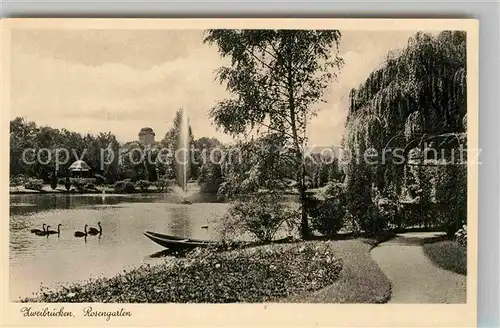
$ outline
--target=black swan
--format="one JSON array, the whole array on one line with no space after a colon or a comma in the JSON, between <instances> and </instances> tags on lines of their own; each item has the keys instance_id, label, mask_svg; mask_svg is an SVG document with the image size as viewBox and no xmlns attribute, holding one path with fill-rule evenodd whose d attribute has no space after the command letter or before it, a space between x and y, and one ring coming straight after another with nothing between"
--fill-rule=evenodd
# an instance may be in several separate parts
<instances>
[{"instance_id":1,"label":"black swan","mask_svg":"<svg viewBox=\"0 0 500 328\"><path fill-rule=\"evenodd\" d=\"M47 230L46 229L44 225L44 230L42 231L37 231L36 230L35 235L40 236L48 236ZM49 227L48 225L47 228Z\"/></svg>"},{"instance_id":2,"label":"black swan","mask_svg":"<svg viewBox=\"0 0 500 328\"><path fill-rule=\"evenodd\" d=\"M95 229L97 228L91 227L90 228L89 227L88 234L93 235L102 234L102 229L101 222L98 222L99 230Z\"/></svg>"},{"instance_id":3,"label":"black swan","mask_svg":"<svg viewBox=\"0 0 500 328\"><path fill-rule=\"evenodd\" d=\"M75 237L86 237L87 235L87 225L88 227L87 223L84 227L84 232L78 231L77 230L74 234Z\"/></svg>"},{"instance_id":4,"label":"black swan","mask_svg":"<svg viewBox=\"0 0 500 328\"><path fill-rule=\"evenodd\" d=\"M43 222L42 229L43 230L37 229L31 229L31 231L29 232L34 233L42 233L46 231L46 227L45 229L46 224L44 223Z\"/></svg>"},{"instance_id":5,"label":"black swan","mask_svg":"<svg viewBox=\"0 0 500 328\"><path fill-rule=\"evenodd\" d=\"M48 229L50 226L47 226L47 229L46 233L49 234L60 234L60 228L62 225L63 224L58 224L58 228L57 231L51 230Z\"/></svg>"}]
</instances>

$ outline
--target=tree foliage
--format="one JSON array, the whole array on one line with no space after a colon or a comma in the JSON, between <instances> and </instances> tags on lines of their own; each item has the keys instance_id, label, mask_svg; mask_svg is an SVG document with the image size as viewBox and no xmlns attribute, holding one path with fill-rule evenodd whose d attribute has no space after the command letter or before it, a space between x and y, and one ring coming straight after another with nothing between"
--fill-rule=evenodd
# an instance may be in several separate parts
<instances>
[{"instance_id":1,"label":"tree foliage","mask_svg":"<svg viewBox=\"0 0 500 328\"><path fill-rule=\"evenodd\" d=\"M247 195L239 199L231 205L228 213L223 220L224 225L221 229L221 232L225 237L230 236L239 235L243 233L249 233L255 238L259 240L268 242L273 240L280 229L292 222L297 215L296 209L283 204L282 200L279 194L275 193L256 193L252 195Z\"/></svg>"},{"instance_id":2,"label":"tree foliage","mask_svg":"<svg viewBox=\"0 0 500 328\"><path fill-rule=\"evenodd\" d=\"M312 219L312 227L324 235L331 236L335 235L343 225L346 211L345 185L342 183L334 182L330 182L324 190L322 194L313 196L309 203L309 213Z\"/></svg>"},{"instance_id":3,"label":"tree foliage","mask_svg":"<svg viewBox=\"0 0 500 328\"><path fill-rule=\"evenodd\" d=\"M349 109L344 140L344 146L353 153L357 151L361 153L370 148L375 148L380 154L386 149L421 147L424 136L462 133L466 131L466 63L466 34L462 31L444 31L435 37L421 32L410 38L406 47L398 52L390 51L385 64L371 73L363 84L349 93ZM430 192L431 180L425 180L427 168L418 168L411 172L403 165L398 165L388 156L382 164L380 155L379 164L362 169L369 173L365 183L366 188L376 187L382 194L395 194L403 198L406 189L413 188L422 204L431 198ZM348 189L349 197L356 203L355 199L359 197L357 175L360 169L354 157L347 173ZM360 209L359 216L365 216L368 210L352 205L350 210ZM441 142L440 147L448 147ZM426 217L432 214L422 213Z\"/></svg>"},{"instance_id":4,"label":"tree foliage","mask_svg":"<svg viewBox=\"0 0 500 328\"><path fill-rule=\"evenodd\" d=\"M27 177L32 177L49 181L56 167L56 156L61 164L57 169L59 175L67 175L69 166L75 161L83 158L90 167L94 173L103 173L110 181L116 181L118 173L118 158L119 144L116 138L111 132L95 135L72 132L65 129L60 130L45 126L37 126L35 122L26 121L24 118L18 117L10 122L10 176L23 175ZM101 149L110 149L114 154L115 162L105 163L101 161ZM68 149L68 159L62 151L58 153L56 149ZM22 153L29 149L33 150L25 153L25 161ZM40 155L38 159L36 154Z\"/></svg>"},{"instance_id":5,"label":"tree foliage","mask_svg":"<svg viewBox=\"0 0 500 328\"><path fill-rule=\"evenodd\" d=\"M217 72L217 78L225 86L232 96L220 102L209 112L215 123L226 132L236 136L248 136L254 133L279 133L284 140L284 146L289 146L292 154L294 173L302 204L302 236L307 237L309 233L305 204L306 198L305 173L303 155L306 144L306 129L308 120L315 114L318 108L314 106L323 99L324 92L342 64L342 60L338 55L338 46L342 35L336 30L209 30L204 41L211 45L216 45L221 56L230 59L230 65L219 68Z\"/></svg>"},{"instance_id":6,"label":"tree foliage","mask_svg":"<svg viewBox=\"0 0 500 328\"><path fill-rule=\"evenodd\" d=\"M274 192L283 191L289 188L287 182L293 181L293 165L289 155L283 152L283 147L284 139L281 134L274 133L270 133L261 137L248 141L239 141L225 150L228 155L223 164L225 180L221 188L220 192L231 198L236 198L239 196L246 196L261 191L269 191Z\"/></svg>"}]
</instances>

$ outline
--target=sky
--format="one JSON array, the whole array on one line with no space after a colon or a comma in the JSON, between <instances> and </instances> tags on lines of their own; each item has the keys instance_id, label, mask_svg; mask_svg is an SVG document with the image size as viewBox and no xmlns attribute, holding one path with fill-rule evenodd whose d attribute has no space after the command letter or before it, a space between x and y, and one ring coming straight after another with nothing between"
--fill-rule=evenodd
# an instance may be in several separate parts
<instances>
[{"instance_id":1,"label":"sky","mask_svg":"<svg viewBox=\"0 0 500 328\"><path fill-rule=\"evenodd\" d=\"M219 101L229 96L226 90L215 79L214 71L228 62L221 58L214 47L203 43L203 30L12 30L11 39L11 119L21 116L38 124L84 133L113 132L121 142L136 140L141 127L152 127L156 134L156 140L161 140L171 126L176 111L181 107L187 111L195 138L205 137L215 137L224 142L230 142L233 138L217 130L208 117L208 111ZM325 103L320 104L319 113L310 123L308 130L309 144L319 146L339 146L343 135L348 106L348 94L350 89L358 87L378 65L383 63L389 51L405 47L409 38L418 31L341 31L342 36L339 54L345 61L337 80L332 83L325 95Z\"/></svg>"}]
</instances>

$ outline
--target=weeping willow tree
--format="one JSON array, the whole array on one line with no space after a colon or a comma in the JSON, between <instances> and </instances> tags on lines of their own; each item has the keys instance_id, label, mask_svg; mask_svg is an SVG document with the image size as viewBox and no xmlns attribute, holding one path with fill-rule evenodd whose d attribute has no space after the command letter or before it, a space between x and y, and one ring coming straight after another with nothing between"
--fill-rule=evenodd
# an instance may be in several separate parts
<instances>
[{"instance_id":1,"label":"weeping willow tree","mask_svg":"<svg viewBox=\"0 0 500 328\"><path fill-rule=\"evenodd\" d=\"M352 157L346 177L348 192L351 203L351 212L363 217L368 212L356 204L360 188L357 176L362 176L364 187L375 189L386 195L401 196L404 179L404 165L394 165L391 149L404 149L411 141L425 135L435 135L449 133L465 133L466 97L466 33L461 31L444 31L435 37L421 32L410 38L406 47L400 51L389 51L385 64L372 72L363 84L356 89L352 89L349 95L349 108L344 139L344 147L352 154L361 153L370 148L377 150L378 165L366 165L362 159Z\"/></svg>"}]
</instances>

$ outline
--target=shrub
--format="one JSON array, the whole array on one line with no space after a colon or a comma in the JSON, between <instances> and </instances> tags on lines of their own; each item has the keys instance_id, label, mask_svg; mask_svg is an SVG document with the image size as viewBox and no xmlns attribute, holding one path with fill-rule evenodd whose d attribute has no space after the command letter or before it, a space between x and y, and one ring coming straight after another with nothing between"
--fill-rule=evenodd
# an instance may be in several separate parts
<instances>
[{"instance_id":1,"label":"shrub","mask_svg":"<svg viewBox=\"0 0 500 328\"><path fill-rule=\"evenodd\" d=\"M344 231L353 232L354 235L358 235L361 229L359 223L359 222L353 215L348 212L346 212L346 213L342 220L343 220L343 228L346 230Z\"/></svg>"},{"instance_id":2,"label":"shrub","mask_svg":"<svg viewBox=\"0 0 500 328\"><path fill-rule=\"evenodd\" d=\"M94 184L96 183L96 179L94 178L70 178L70 183L73 185L84 185L88 183Z\"/></svg>"},{"instance_id":3,"label":"shrub","mask_svg":"<svg viewBox=\"0 0 500 328\"><path fill-rule=\"evenodd\" d=\"M83 192L85 191L85 187L86 183L81 181L74 181L73 183L72 181L72 186L76 188L75 189L79 192Z\"/></svg>"},{"instance_id":4,"label":"shrub","mask_svg":"<svg viewBox=\"0 0 500 328\"><path fill-rule=\"evenodd\" d=\"M337 183L329 183L324 190L322 195L310 197L306 205L308 209L308 213L311 217L312 228L327 236L335 235L343 226L343 219L346 213L345 189L343 184Z\"/></svg>"},{"instance_id":5,"label":"shrub","mask_svg":"<svg viewBox=\"0 0 500 328\"><path fill-rule=\"evenodd\" d=\"M385 198L381 197L375 200L375 205L379 215L384 218L387 223L388 227L392 229L397 228L402 228L402 224L400 212L400 207L399 202L391 198Z\"/></svg>"},{"instance_id":6,"label":"shrub","mask_svg":"<svg viewBox=\"0 0 500 328\"><path fill-rule=\"evenodd\" d=\"M467 226L465 225L455 233L455 237L458 244L462 247L466 247L467 245Z\"/></svg>"},{"instance_id":7,"label":"shrub","mask_svg":"<svg viewBox=\"0 0 500 328\"><path fill-rule=\"evenodd\" d=\"M51 180L51 187L53 190L57 188L57 178L55 174L52 174L51 178L50 182Z\"/></svg>"},{"instance_id":8,"label":"shrub","mask_svg":"<svg viewBox=\"0 0 500 328\"><path fill-rule=\"evenodd\" d=\"M43 180L41 179L30 179L24 184L24 188L34 190L38 190L38 191L42 190L43 184Z\"/></svg>"},{"instance_id":9,"label":"shrub","mask_svg":"<svg viewBox=\"0 0 500 328\"><path fill-rule=\"evenodd\" d=\"M151 186L151 182L146 180L139 180L136 184L135 186L139 188L141 191L145 191Z\"/></svg>"},{"instance_id":10,"label":"shrub","mask_svg":"<svg viewBox=\"0 0 500 328\"><path fill-rule=\"evenodd\" d=\"M123 180L125 181L119 181L115 183L114 188L116 192L121 193L131 193L135 192L135 188L133 183L131 181L127 181Z\"/></svg>"},{"instance_id":11,"label":"shrub","mask_svg":"<svg viewBox=\"0 0 500 328\"><path fill-rule=\"evenodd\" d=\"M19 174L11 178L10 179L9 184L14 187L17 186L23 186L28 179L28 178L21 174Z\"/></svg>"},{"instance_id":12,"label":"shrub","mask_svg":"<svg viewBox=\"0 0 500 328\"><path fill-rule=\"evenodd\" d=\"M279 230L284 224L293 221L298 215L296 208L288 207L281 202L281 198L278 194L260 193L236 201L232 204L227 214L222 221L222 232L225 237L229 233L249 233L261 241L272 241Z\"/></svg>"},{"instance_id":13,"label":"shrub","mask_svg":"<svg viewBox=\"0 0 500 328\"><path fill-rule=\"evenodd\" d=\"M84 190L87 190L94 191L98 189L96 187L95 184L92 183L88 183L84 185Z\"/></svg>"},{"instance_id":14,"label":"shrub","mask_svg":"<svg viewBox=\"0 0 500 328\"><path fill-rule=\"evenodd\" d=\"M92 190L96 190L95 184L96 180L95 178L70 178L69 181L69 186L68 186L65 179L64 178L64 183L67 190L70 190L72 185L78 192L85 192L89 190L94 191Z\"/></svg>"},{"instance_id":15,"label":"shrub","mask_svg":"<svg viewBox=\"0 0 500 328\"><path fill-rule=\"evenodd\" d=\"M449 236L453 236L462 226L467 224L467 166L447 165L438 172L436 179L436 197L438 202L443 204L441 212L441 223Z\"/></svg>"},{"instance_id":16,"label":"shrub","mask_svg":"<svg viewBox=\"0 0 500 328\"><path fill-rule=\"evenodd\" d=\"M103 184L106 180L107 179L103 176L99 174L94 174L94 176L96 180L95 184L99 185Z\"/></svg>"},{"instance_id":17,"label":"shrub","mask_svg":"<svg viewBox=\"0 0 500 328\"><path fill-rule=\"evenodd\" d=\"M162 192L167 190L170 186L174 184L176 182L172 179L167 178L169 177L163 176L158 179L156 183L157 189Z\"/></svg>"},{"instance_id":18,"label":"shrub","mask_svg":"<svg viewBox=\"0 0 500 328\"><path fill-rule=\"evenodd\" d=\"M216 194L218 192L219 188L223 181L222 171L220 165L209 163L204 163L201 167L199 175L198 182L200 186L200 191L207 193L212 193Z\"/></svg>"},{"instance_id":19,"label":"shrub","mask_svg":"<svg viewBox=\"0 0 500 328\"><path fill-rule=\"evenodd\" d=\"M372 233L376 233L381 232L387 230L388 226L387 221L376 205L372 203L368 207L366 214L361 220L361 226L360 224L361 229L365 232Z\"/></svg>"},{"instance_id":20,"label":"shrub","mask_svg":"<svg viewBox=\"0 0 500 328\"><path fill-rule=\"evenodd\" d=\"M57 184L60 185L64 185L68 191L71 186L71 182L68 187L67 185L66 187L67 182L67 178L65 177L60 177L58 178L57 179ZM68 179L70 179L69 176Z\"/></svg>"},{"instance_id":21,"label":"shrub","mask_svg":"<svg viewBox=\"0 0 500 328\"><path fill-rule=\"evenodd\" d=\"M343 219L345 212L343 205L341 205L338 199L329 198L325 200L317 201L315 206L309 212L311 219L312 228L318 231L323 235L332 236L336 234L343 226Z\"/></svg>"},{"instance_id":22,"label":"shrub","mask_svg":"<svg viewBox=\"0 0 500 328\"><path fill-rule=\"evenodd\" d=\"M370 188L371 182L370 172L363 161L357 163L353 160L347 165L346 188L346 208L352 219L357 222L352 226L359 226L362 230L371 225L366 223L371 220L370 216L371 214L370 207L372 203L372 197Z\"/></svg>"},{"instance_id":23,"label":"shrub","mask_svg":"<svg viewBox=\"0 0 500 328\"><path fill-rule=\"evenodd\" d=\"M71 183L70 179L65 179L64 185L67 191L70 191L71 187Z\"/></svg>"},{"instance_id":24,"label":"shrub","mask_svg":"<svg viewBox=\"0 0 500 328\"><path fill-rule=\"evenodd\" d=\"M324 188L322 192L323 196L326 197L340 197L345 198L345 184L337 182L329 182Z\"/></svg>"}]
</instances>

